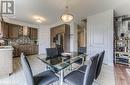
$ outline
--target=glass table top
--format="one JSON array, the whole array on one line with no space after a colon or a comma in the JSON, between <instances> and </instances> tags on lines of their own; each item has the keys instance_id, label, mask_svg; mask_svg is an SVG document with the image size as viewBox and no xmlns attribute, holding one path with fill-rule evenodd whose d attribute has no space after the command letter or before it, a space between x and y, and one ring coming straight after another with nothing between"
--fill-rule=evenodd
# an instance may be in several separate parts
<instances>
[{"instance_id":1,"label":"glass table top","mask_svg":"<svg viewBox=\"0 0 130 85\"><path fill-rule=\"evenodd\" d=\"M66 68L77 61L81 59L85 60L84 59L88 56L85 54L79 54L76 52L72 52L74 53L64 54L61 56L56 57L52 58L46 57L47 58L42 58L38 57L38 60L39 58L42 62L46 63L49 67L52 67L50 69L55 72L58 72Z\"/></svg>"}]
</instances>

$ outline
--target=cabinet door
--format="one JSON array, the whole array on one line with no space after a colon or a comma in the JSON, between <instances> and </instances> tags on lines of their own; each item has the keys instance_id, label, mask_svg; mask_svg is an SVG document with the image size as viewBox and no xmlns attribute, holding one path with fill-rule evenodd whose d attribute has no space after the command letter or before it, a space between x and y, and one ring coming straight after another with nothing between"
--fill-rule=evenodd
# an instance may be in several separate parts
<instances>
[{"instance_id":1,"label":"cabinet door","mask_svg":"<svg viewBox=\"0 0 130 85\"><path fill-rule=\"evenodd\" d=\"M38 54L38 45L33 45L33 52L34 54Z\"/></svg>"},{"instance_id":2,"label":"cabinet door","mask_svg":"<svg viewBox=\"0 0 130 85\"><path fill-rule=\"evenodd\" d=\"M27 55L31 55L32 54L32 46L31 45L26 46L29 48L26 51L27 52ZM26 49L26 48L25 49Z\"/></svg>"},{"instance_id":3,"label":"cabinet door","mask_svg":"<svg viewBox=\"0 0 130 85\"><path fill-rule=\"evenodd\" d=\"M38 30L34 28L30 28L30 38L34 40L38 40L37 39Z\"/></svg>"},{"instance_id":4,"label":"cabinet door","mask_svg":"<svg viewBox=\"0 0 130 85\"><path fill-rule=\"evenodd\" d=\"M38 30L36 29L34 29L34 39L37 40L38 34Z\"/></svg>"},{"instance_id":5,"label":"cabinet door","mask_svg":"<svg viewBox=\"0 0 130 85\"><path fill-rule=\"evenodd\" d=\"M19 57L21 55L21 51L20 47L21 49L20 45L14 45L16 46L12 46L14 47L13 56L15 57Z\"/></svg>"},{"instance_id":6,"label":"cabinet door","mask_svg":"<svg viewBox=\"0 0 130 85\"><path fill-rule=\"evenodd\" d=\"M9 24L4 22L2 22L1 25L1 30L2 38L8 38L8 28Z\"/></svg>"},{"instance_id":7,"label":"cabinet door","mask_svg":"<svg viewBox=\"0 0 130 85\"><path fill-rule=\"evenodd\" d=\"M9 27L9 38L18 38L19 32L19 26L17 25L10 24Z\"/></svg>"}]
</instances>

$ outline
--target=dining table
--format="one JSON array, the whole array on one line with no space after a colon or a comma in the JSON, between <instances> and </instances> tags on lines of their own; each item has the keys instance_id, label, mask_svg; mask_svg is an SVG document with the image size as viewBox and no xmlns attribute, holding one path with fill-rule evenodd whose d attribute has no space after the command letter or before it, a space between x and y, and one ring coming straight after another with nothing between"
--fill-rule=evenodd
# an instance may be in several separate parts
<instances>
[{"instance_id":1,"label":"dining table","mask_svg":"<svg viewBox=\"0 0 130 85\"><path fill-rule=\"evenodd\" d=\"M49 66L49 70L51 70L57 74L60 73L59 78L60 76L59 80L60 78L60 85L63 85L64 71L66 68L70 66L71 68L71 65L78 61L78 60L82 60L82 64L84 64L85 59L86 61L87 54L78 54L78 52L72 52L68 53L61 53L63 54L56 57L52 57L54 58L50 57L52 58L48 57L46 54L46 57L36 57L39 59L44 63L47 65L48 68Z\"/></svg>"}]
</instances>

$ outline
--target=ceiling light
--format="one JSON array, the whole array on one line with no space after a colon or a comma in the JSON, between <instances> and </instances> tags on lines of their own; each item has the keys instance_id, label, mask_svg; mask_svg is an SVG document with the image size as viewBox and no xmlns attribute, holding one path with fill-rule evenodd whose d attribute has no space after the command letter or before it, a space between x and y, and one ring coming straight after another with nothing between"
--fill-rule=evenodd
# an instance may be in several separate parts
<instances>
[{"instance_id":1,"label":"ceiling light","mask_svg":"<svg viewBox=\"0 0 130 85\"><path fill-rule=\"evenodd\" d=\"M42 23L42 20L38 19L37 18L36 22L41 23Z\"/></svg>"},{"instance_id":2,"label":"ceiling light","mask_svg":"<svg viewBox=\"0 0 130 85\"><path fill-rule=\"evenodd\" d=\"M73 20L74 18L75 17L71 14L63 14L61 17L62 21L67 22L69 22Z\"/></svg>"},{"instance_id":3,"label":"ceiling light","mask_svg":"<svg viewBox=\"0 0 130 85\"><path fill-rule=\"evenodd\" d=\"M33 18L37 21L35 22L42 23L44 21L46 21L46 19L42 17L38 16L33 16Z\"/></svg>"},{"instance_id":4,"label":"ceiling light","mask_svg":"<svg viewBox=\"0 0 130 85\"><path fill-rule=\"evenodd\" d=\"M65 13L61 16L61 20L64 22L69 22L73 20L74 18L74 16L68 12L69 10L68 4L68 0L66 2L66 6Z\"/></svg>"}]
</instances>

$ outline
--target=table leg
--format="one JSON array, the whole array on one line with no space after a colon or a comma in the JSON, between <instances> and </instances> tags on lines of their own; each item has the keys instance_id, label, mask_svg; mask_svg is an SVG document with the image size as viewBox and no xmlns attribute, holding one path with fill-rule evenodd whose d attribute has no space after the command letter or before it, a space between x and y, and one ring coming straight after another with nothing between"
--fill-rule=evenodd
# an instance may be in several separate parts
<instances>
[{"instance_id":1,"label":"table leg","mask_svg":"<svg viewBox=\"0 0 130 85\"><path fill-rule=\"evenodd\" d=\"M63 85L63 81L64 75L64 70L61 70L60 79L60 85Z\"/></svg>"}]
</instances>

